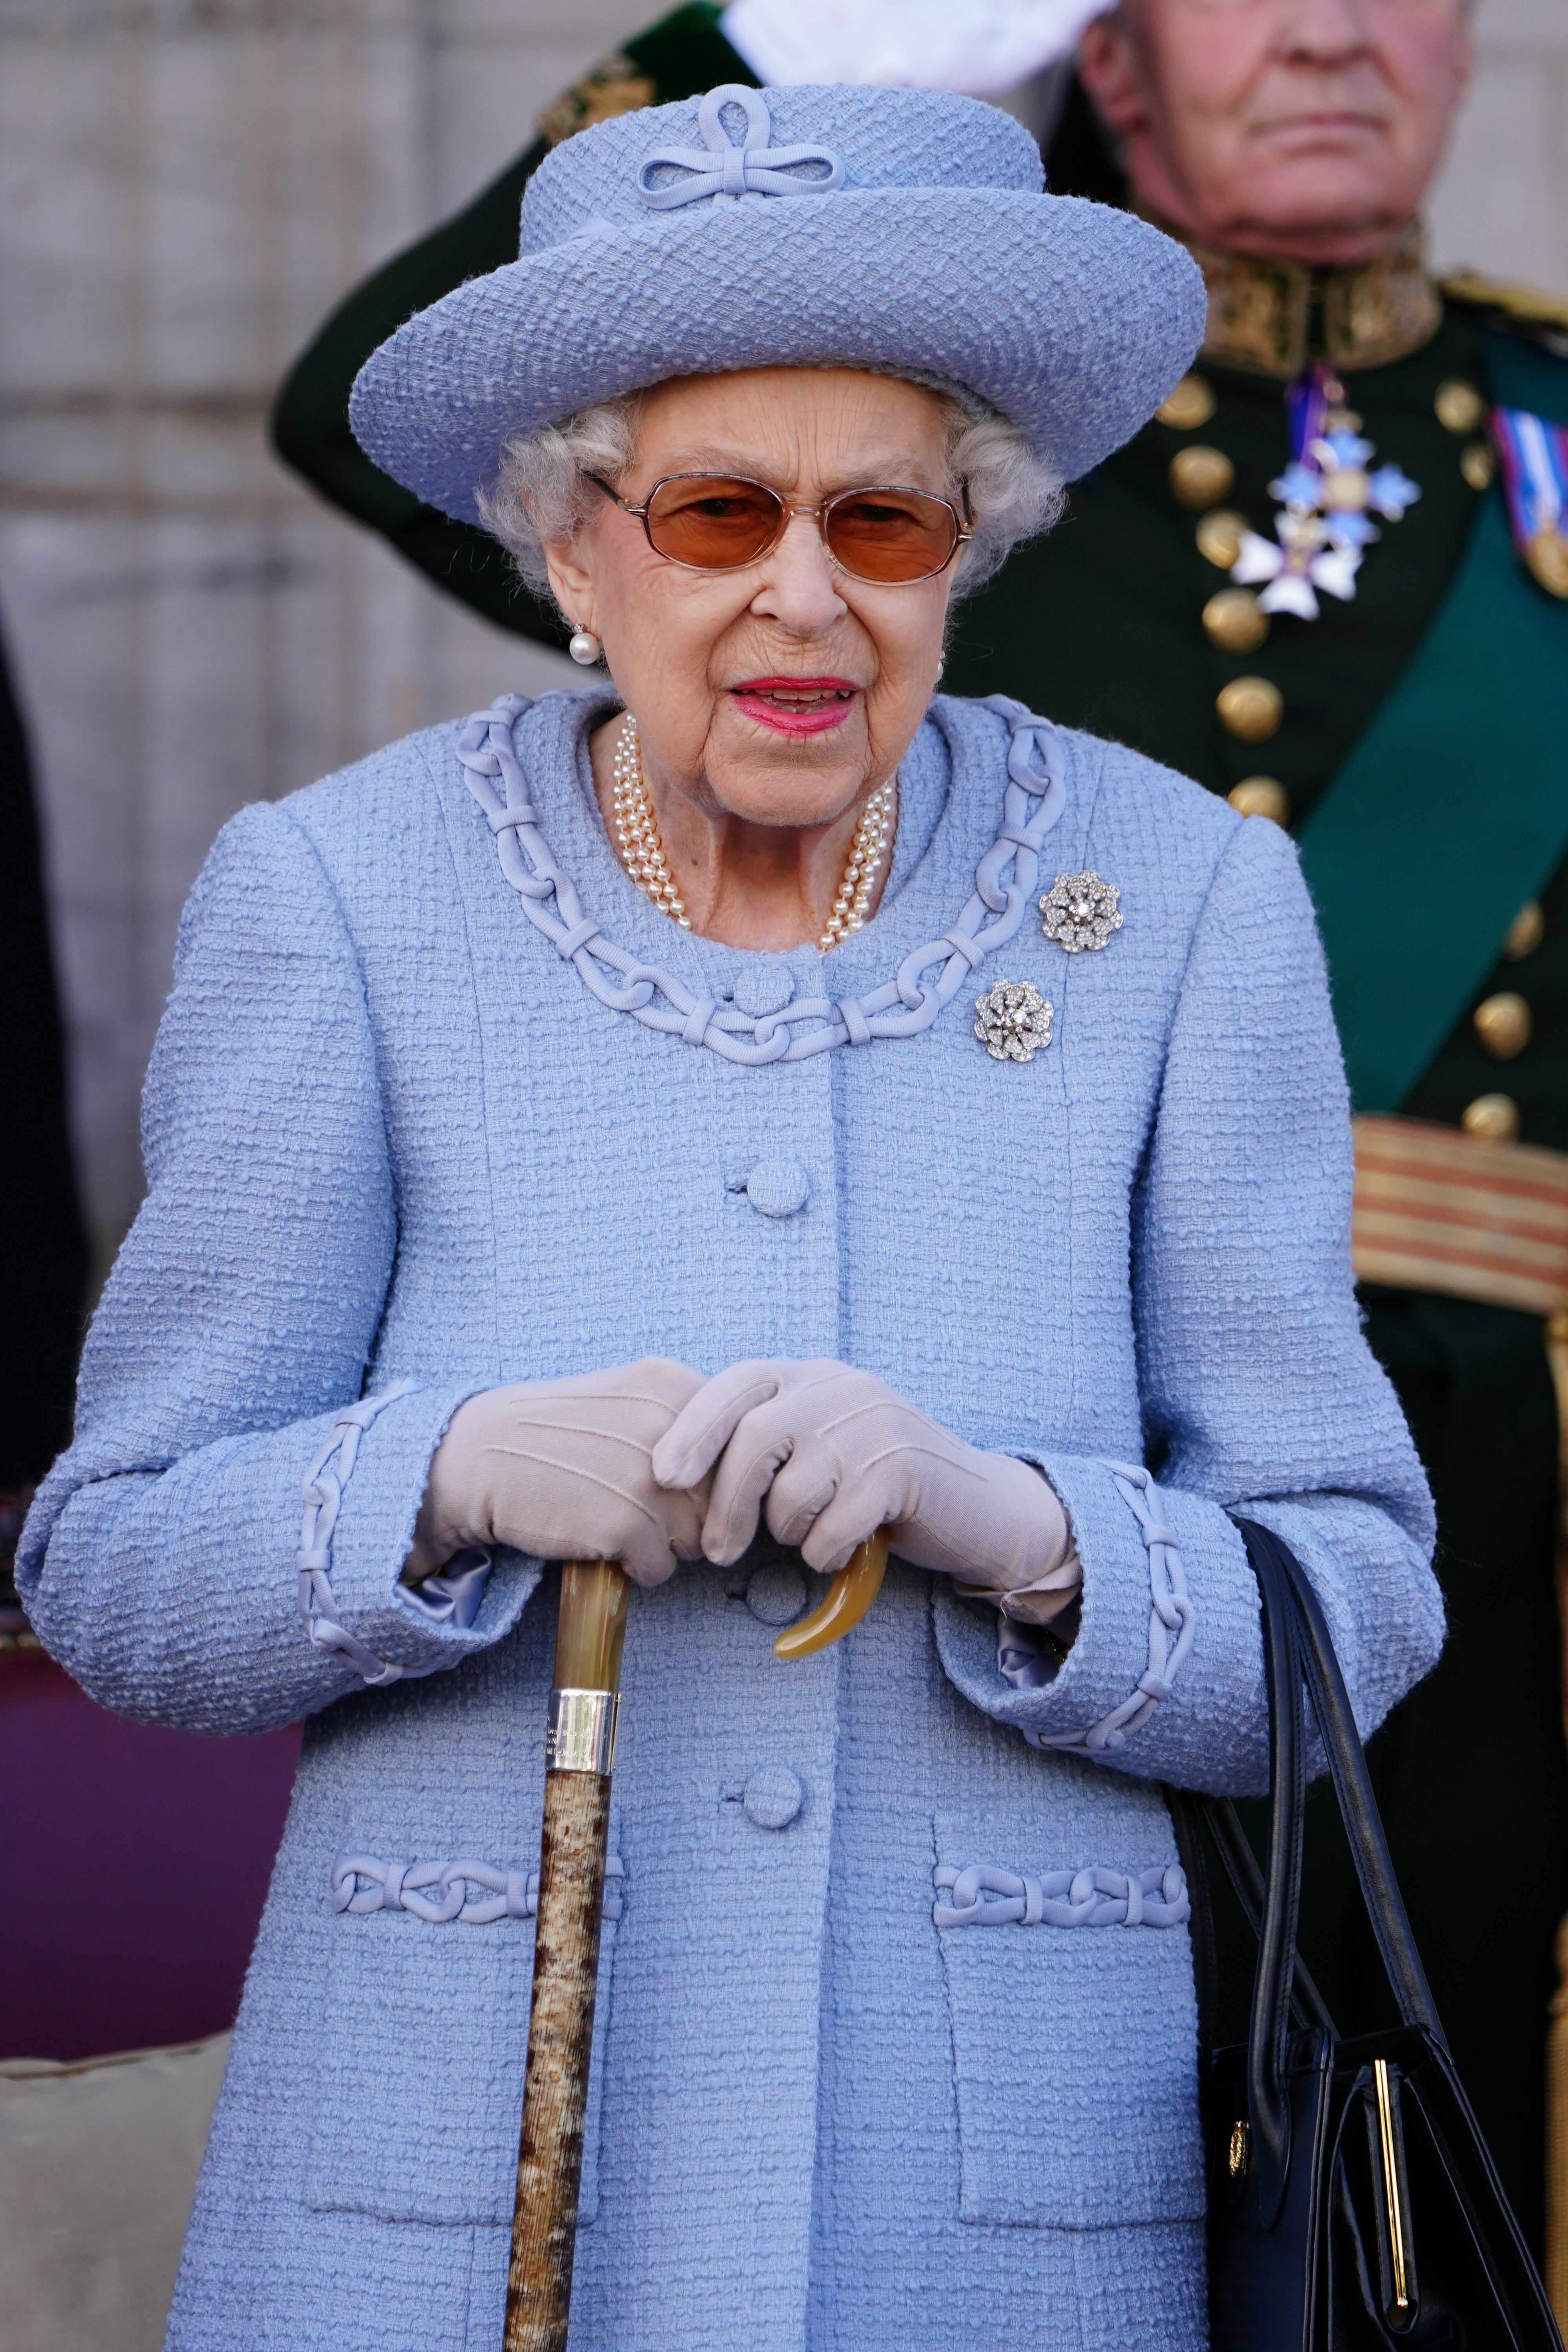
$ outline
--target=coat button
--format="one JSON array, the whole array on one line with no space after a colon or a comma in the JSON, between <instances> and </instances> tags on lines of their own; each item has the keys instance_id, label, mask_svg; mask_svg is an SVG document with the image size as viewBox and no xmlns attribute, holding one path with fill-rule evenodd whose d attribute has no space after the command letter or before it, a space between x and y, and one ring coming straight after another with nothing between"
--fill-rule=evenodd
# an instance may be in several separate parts
<instances>
[{"instance_id":1,"label":"coat button","mask_svg":"<svg viewBox=\"0 0 1568 2352\"><path fill-rule=\"evenodd\" d=\"M746 1194L756 1212L771 1218L784 1218L795 1214L805 1205L810 1192L810 1177L805 1166L794 1159L782 1157L763 1159L753 1167L746 1180Z\"/></svg>"},{"instance_id":2,"label":"coat button","mask_svg":"<svg viewBox=\"0 0 1568 2352\"><path fill-rule=\"evenodd\" d=\"M795 990L794 977L787 964L776 960L770 960L745 971L735 986L734 996L738 1009L750 1016L758 1017L781 1011L792 1002Z\"/></svg>"},{"instance_id":3,"label":"coat button","mask_svg":"<svg viewBox=\"0 0 1568 2352\"><path fill-rule=\"evenodd\" d=\"M745 1783L742 1801L746 1817L757 1828L773 1831L784 1829L797 1817L804 1801L804 1790L798 1778L788 1767L769 1764L752 1772Z\"/></svg>"},{"instance_id":4,"label":"coat button","mask_svg":"<svg viewBox=\"0 0 1568 2352\"><path fill-rule=\"evenodd\" d=\"M805 1577L799 1570L787 1565L776 1564L758 1568L751 1576L746 1590L746 1602L752 1615L766 1625L779 1627L792 1623L804 1611L807 1597Z\"/></svg>"}]
</instances>

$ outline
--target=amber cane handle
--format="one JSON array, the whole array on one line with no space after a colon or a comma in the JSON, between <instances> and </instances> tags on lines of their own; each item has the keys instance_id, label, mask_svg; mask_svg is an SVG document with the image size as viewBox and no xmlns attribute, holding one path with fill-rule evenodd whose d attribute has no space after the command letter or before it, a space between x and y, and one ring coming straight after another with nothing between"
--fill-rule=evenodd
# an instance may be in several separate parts
<instances>
[{"instance_id":1,"label":"amber cane handle","mask_svg":"<svg viewBox=\"0 0 1568 2352\"><path fill-rule=\"evenodd\" d=\"M546 1769L531 2020L502 2352L564 2352L567 2337L595 1994L619 1684L629 1587L625 1572L613 1562L566 1563L562 1570L556 1647L546 1736Z\"/></svg>"},{"instance_id":2,"label":"amber cane handle","mask_svg":"<svg viewBox=\"0 0 1568 2352\"><path fill-rule=\"evenodd\" d=\"M865 1616L877 1597L885 1576L889 1549L888 1530L880 1528L856 1549L846 1567L834 1577L826 1598L815 1612L781 1633L774 1643L775 1656L790 1661L824 1650L843 1637Z\"/></svg>"}]
</instances>

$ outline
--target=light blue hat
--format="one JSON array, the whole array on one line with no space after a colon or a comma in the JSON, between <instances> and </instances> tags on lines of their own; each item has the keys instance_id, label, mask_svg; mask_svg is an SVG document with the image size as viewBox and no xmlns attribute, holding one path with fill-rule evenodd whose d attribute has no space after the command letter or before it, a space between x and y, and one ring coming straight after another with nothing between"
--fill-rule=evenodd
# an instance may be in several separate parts
<instances>
[{"instance_id":1,"label":"light blue hat","mask_svg":"<svg viewBox=\"0 0 1568 2352\"><path fill-rule=\"evenodd\" d=\"M773 364L858 363L953 384L1015 422L1063 480L1079 477L1134 435L1184 373L1203 338L1206 299L1200 272L1181 247L1139 218L1104 205L1044 194L1040 155L1027 131L1001 110L968 98L921 90L841 86L755 89L733 84L692 100L626 114L575 134L545 160L524 191L520 260L468 283L408 321L369 359L353 388L350 420L362 446L381 468L447 515L477 522L476 490L495 479L508 441L595 402L671 378Z\"/></svg>"}]
</instances>

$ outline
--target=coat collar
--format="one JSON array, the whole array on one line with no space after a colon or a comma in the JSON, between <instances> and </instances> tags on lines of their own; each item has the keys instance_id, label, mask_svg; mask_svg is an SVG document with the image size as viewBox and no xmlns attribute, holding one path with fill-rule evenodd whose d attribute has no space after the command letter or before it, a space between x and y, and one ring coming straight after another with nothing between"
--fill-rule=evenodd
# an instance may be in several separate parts
<instances>
[{"instance_id":1,"label":"coat collar","mask_svg":"<svg viewBox=\"0 0 1568 2352\"><path fill-rule=\"evenodd\" d=\"M483 812L495 882L604 1008L738 1064L759 1065L923 1033L983 963L1017 933L1037 880L1041 845L1071 806L1070 749L1055 728L1004 697L975 705L939 698L900 766L900 819L889 887L875 919L825 956L812 945L784 955L748 954L675 926L632 883L609 844L595 797L585 736L615 705L607 696L554 694L531 706L523 696L504 696L461 728L453 745L467 793Z\"/></svg>"}]
</instances>

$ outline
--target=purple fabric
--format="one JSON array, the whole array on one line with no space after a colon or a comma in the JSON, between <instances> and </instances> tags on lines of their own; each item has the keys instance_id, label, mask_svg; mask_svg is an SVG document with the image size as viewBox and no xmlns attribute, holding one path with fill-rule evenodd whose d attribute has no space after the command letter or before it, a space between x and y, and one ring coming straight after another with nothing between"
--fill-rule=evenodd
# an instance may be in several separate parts
<instances>
[{"instance_id":1,"label":"purple fabric","mask_svg":"<svg viewBox=\"0 0 1568 2352\"><path fill-rule=\"evenodd\" d=\"M105 2052L193 2040L232 2024L293 1783L300 1729L218 1740L125 1721L95 1706L46 1654L26 1652L0 1656L0 1786L5 1793L0 1878L10 1891L0 1949L0 2055L75 2059Z\"/></svg>"}]
</instances>

